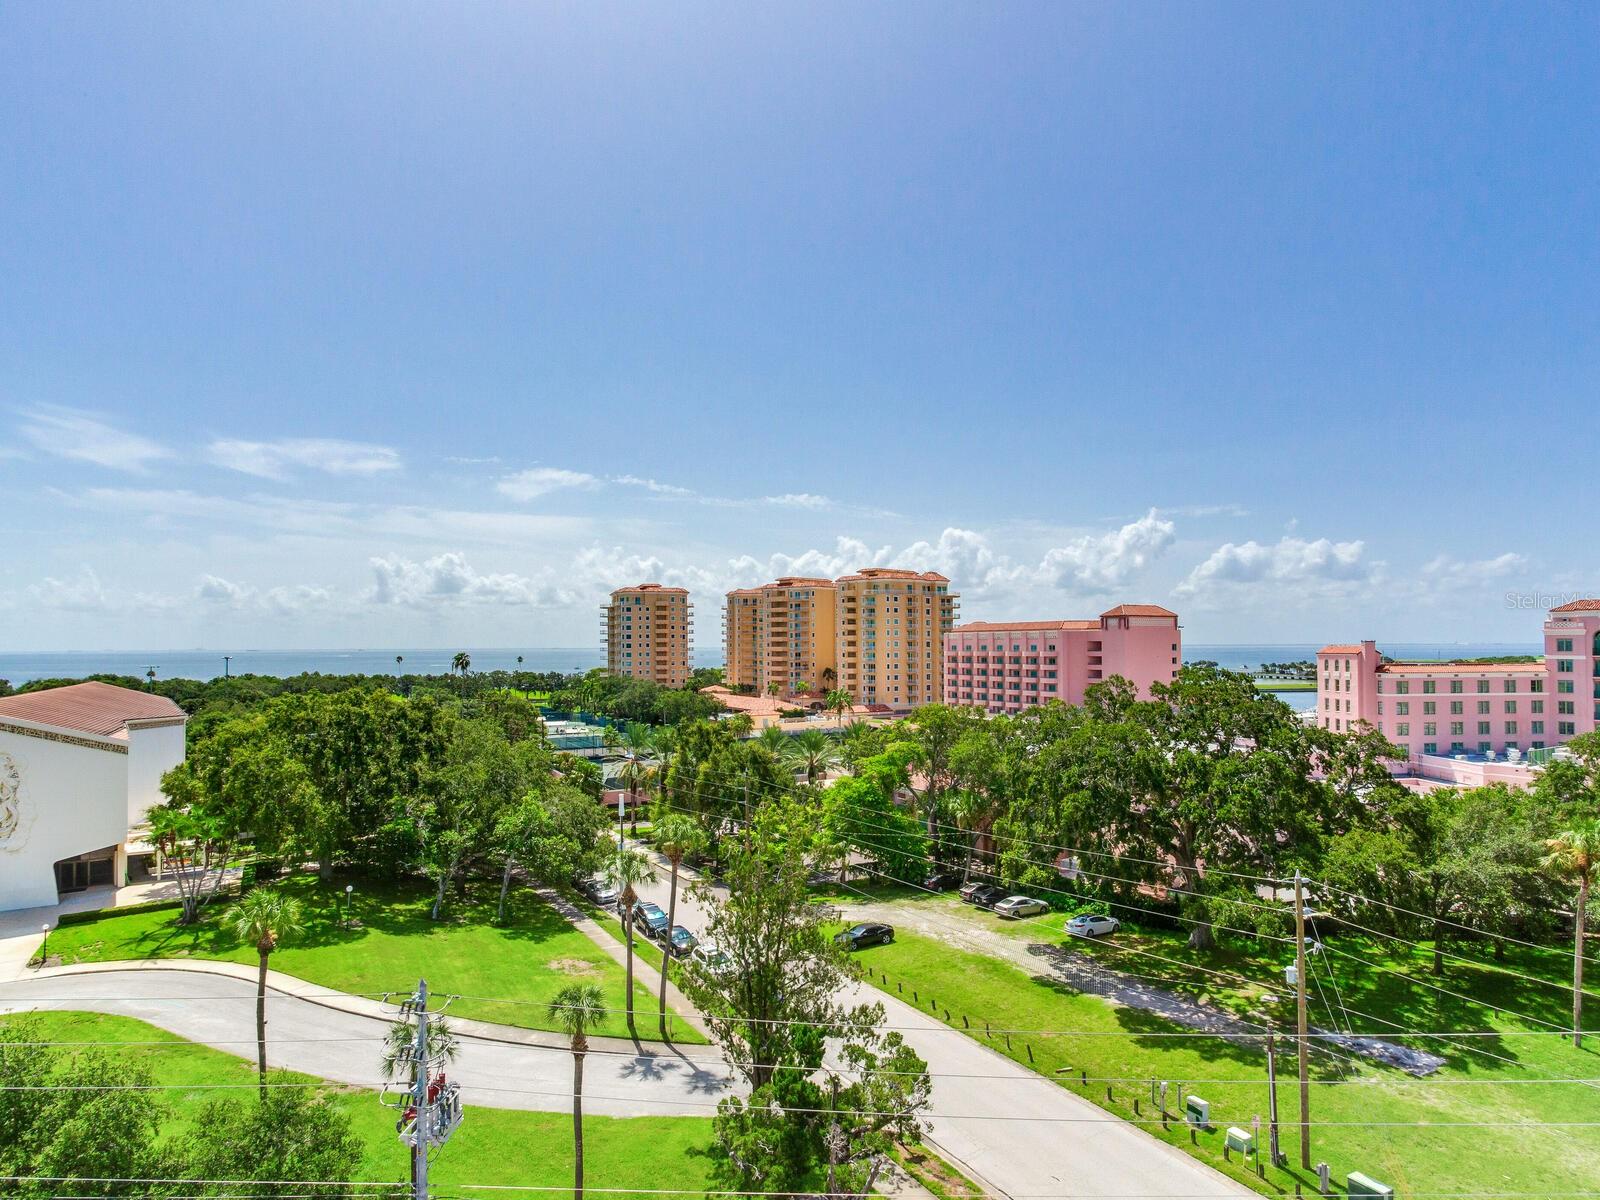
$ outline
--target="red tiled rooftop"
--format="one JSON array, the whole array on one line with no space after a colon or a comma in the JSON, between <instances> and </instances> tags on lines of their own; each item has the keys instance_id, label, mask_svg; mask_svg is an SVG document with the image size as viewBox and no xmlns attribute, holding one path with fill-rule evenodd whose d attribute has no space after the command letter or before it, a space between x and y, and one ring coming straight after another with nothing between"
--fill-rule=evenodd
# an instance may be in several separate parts
<instances>
[{"instance_id":1,"label":"red tiled rooftop","mask_svg":"<svg viewBox=\"0 0 1600 1200\"><path fill-rule=\"evenodd\" d=\"M1549 610L1553 613L1591 612L1600 612L1600 598L1586 598L1567 603Z\"/></svg>"},{"instance_id":2,"label":"red tiled rooftop","mask_svg":"<svg viewBox=\"0 0 1600 1200\"><path fill-rule=\"evenodd\" d=\"M1442 662L1390 662L1380 664L1377 669L1382 673L1431 674L1515 673L1545 674L1545 666L1542 661L1519 663L1497 662L1487 663L1446 661Z\"/></svg>"},{"instance_id":3,"label":"red tiled rooftop","mask_svg":"<svg viewBox=\"0 0 1600 1200\"><path fill-rule=\"evenodd\" d=\"M652 594L669 595L688 595L687 589L676 587L670 587L655 583L644 583L615 589L612 593L613 596L637 592L647 592Z\"/></svg>"},{"instance_id":4,"label":"red tiled rooftop","mask_svg":"<svg viewBox=\"0 0 1600 1200\"><path fill-rule=\"evenodd\" d=\"M911 580L944 583L948 583L949 579L941 574L930 571L920 573L906 569L876 567L860 568L856 573L841 576L838 582L880 579Z\"/></svg>"},{"instance_id":5,"label":"red tiled rooftop","mask_svg":"<svg viewBox=\"0 0 1600 1200\"><path fill-rule=\"evenodd\" d=\"M1336 653L1347 654L1359 653L1363 648L1360 644L1334 644L1323 647L1318 653L1321 654Z\"/></svg>"},{"instance_id":6,"label":"red tiled rooftop","mask_svg":"<svg viewBox=\"0 0 1600 1200\"><path fill-rule=\"evenodd\" d=\"M1043 621L974 621L953 626L950 633L1001 631L999 630L1034 631L1047 631L1100 629L1098 620L1045 620Z\"/></svg>"},{"instance_id":7,"label":"red tiled rooftop","mask_svg":"<svg viewBox=\"0 0 1600 1200\"><path fill-rule=\"evenodd\" d=\"M101 736L112 736L120 732L128 721L185 717L183 709L165 697L97 681L83 683L0 698L0 716Z\"/></svg>"},{"instance_id":8,"label":"red tiled rooftop","mask_svg":"<svg viewBox=\"0 0 1600 1200\"><path fill-rule=\"evenodd\" d=\"M1116 617L1120 616L1135 617L1163 617L1178 618L1176 613L1161 606L1149 604L1123 604L1102 613L1102 617Z\"/></svg>"}]
</instances>

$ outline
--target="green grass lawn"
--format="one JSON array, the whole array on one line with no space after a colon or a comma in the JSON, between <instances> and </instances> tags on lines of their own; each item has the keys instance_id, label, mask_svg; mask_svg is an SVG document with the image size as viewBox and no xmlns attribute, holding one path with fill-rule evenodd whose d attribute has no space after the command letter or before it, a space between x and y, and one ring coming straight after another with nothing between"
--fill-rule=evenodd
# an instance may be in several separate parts
<instances>
[{"instance_id":1,"label":"green grass lawn","mask_svg":"<svg viewBox=\"0 0 1600 1200\"><path fill-rule=\"evenodd\" d=\"M1556 1192L1600 1171L1600 1129L1448 1127L1455 1122L1600 1121L1600 1091L1583 1084L1521 1082L1556 1077L1588 1079L1600 1076L1600 1055L1557 1038L1513 1036L1543 1026L1444 995L1346 958L1332 960L1345 1005L1420 1030L1490 1030L1492 1037L1416 1044L1448 1058L1446 1067L1425 1082L1377 1065L1338 1063L1314 1055L1313 1162L1327 1160L1338 1180L1355 1169L1409 1192ZM1146 1129L1275 1196L1297 1184L1314 1195L1315 1175L1298 1171L1297 1102L1292 1052L1279 1054L1279 1093L1284 1149L1294 1170L1267 1169L1265 1182L1223 1164L1220 1131L1233 1123L1249 1129L1253 1115L1267 1116L1264 1051L1218 1038L1161 1038L1150 1035L1186 1030L1149 1013L1078 992L1045 971L1027 972L1001 960L903 931L892 945L862 951L855 959L884 988L951 1022L997 1050L1051 1078L1061 1068L1090 1078L1072 1089L1129 1119L1136 1095L1148 1120L1151 1079L1180 1083L1211 1102L1215 1132L1200 1133L1194 1146L1186 1129ZM1168 966L1105 943L1075 946L1122 970L1157 976L1159 983L1243 1012L1256 1008L1282 966L1274 956L1234 946L1201 956L1188 951L1181 936L1131 932L1123 941L1180 960ZM1439 986L1557 1023L1571 1002L1559 989L1520 982L1485 965L1454 964ZM1058 916L1011 924L978 912L967 919L990 921L1014 937L1042 944L1063 942ZM1427 982L1426 959L1347 940L1341 947ZM1188 966L1201 964L1262 980L1259 992L1199 974ZM1551 960L1533 951L1509 958L1503 966L1551 974ZM996 1028L1070 1030L1074 1033L983 1037L984 1017ZM1334 1022L1315 995L1313 1022L1326 1028ZM1380 1031L1374 1022L1356 1020L1357 1030Z\"/></svg>"},{"instance_id":2,"label":"green grass lawn","mask_svg":"<svg viewBox=\"0 0 1600 1200\"><path fill-rule=\"evenodd\" d=\"M497 887L489 881L472 881L464 901L452 898L440 922L429 919L432 891L416 885L357 882L352 911L360 928L341 927L345 880L324 884L308 873L275 884L302 900L307 930L271 955L272 968L333 989L353 993L410 992L424 975L435 994L459 994L450 1015L536 1029L553 1028L545 1007L563 985L577 981L598 983L614 1011L598 1033L626 1037L623 967L525 887L512 892L505 926L494 924ZM225 903L208 906L197 926L178 927L174 908L108 915L61 927L50 935L49 950L66 964L147 958L197 958L256 964L255 949L239 943L220 921ZM637 1011L653 1015L656 998L636 980L634 992ZM680 1021L681 1041L702 1041L699 1035ZM638 1023L640 1036L652 1036L654 1019Z\"/></svg>"},{"instance_id":3,"label":"green grass lawn","mask_svg":"<svg viewBox=\"0 0 1600 1200\"><path fill-rule=\"evenodd\" d=\"M443 1190L462 1183L570 1188L572 1181L572 1130L570 1114L467 1107L464 1122L430 1166L430 1182ZM130 1040L154 1042L151 1046L117 1047L111 1052L144 1062L159 1084L179 1085L160 1094L172 1113L162 1127L167 1137L182 1130L204 1104L220 1094L196 1085L254 1083L256 1070L249 1061L190 1042L133 1018L78 1012L31 1013L49 1040L104 1042ZM705 1153L712 1142L712 1121L704 1117L663 1117L619 1118L585 1117L586 1184L592 1188L695 1189L707 1186L710 1162ZM394 1134L395 1111L380 1105L374 1092L329 1083L327 1094L345 1111L367 1150L357 1178L366 1181L398 1181L408 1178L407 1151ZM311 1077L282 1072L273 1077L308 1081ZM0 1016L0 1028L18 1018Z\"/></svg>"},{"instance_id":4,"label":"green grass lawn","mask_svg":"<svg viewBox=\"0 0 1600 1200\"><path fill-rule=\"evenodd\" d=\"M1254 683L1258 690L1274 692L1307 692L1316 690L1318 684L1313 680L1284 680L1258 679Z\"/></svg>"}]
</instances>

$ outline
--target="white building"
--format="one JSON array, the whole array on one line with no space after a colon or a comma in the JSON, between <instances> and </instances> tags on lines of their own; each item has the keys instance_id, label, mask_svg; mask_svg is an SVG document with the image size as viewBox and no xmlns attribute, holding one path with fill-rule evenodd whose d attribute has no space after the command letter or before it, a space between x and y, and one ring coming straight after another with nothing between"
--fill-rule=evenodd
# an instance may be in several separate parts
<instances>
[{"instance_id":1,"label":"white building","mask_svg":"<svg viewBox=\"0 0 1600 1200\"><path fill-rule=\"evenodd\" d=\"M0 698L0 911L55 904L60 894L102 884L121 886L128 881L130 853L148 852L131 838L151 806L162 801L159 785L162 774L184 760L186 714L167 698L95 681Z\"/></svg>"}]
</instances>

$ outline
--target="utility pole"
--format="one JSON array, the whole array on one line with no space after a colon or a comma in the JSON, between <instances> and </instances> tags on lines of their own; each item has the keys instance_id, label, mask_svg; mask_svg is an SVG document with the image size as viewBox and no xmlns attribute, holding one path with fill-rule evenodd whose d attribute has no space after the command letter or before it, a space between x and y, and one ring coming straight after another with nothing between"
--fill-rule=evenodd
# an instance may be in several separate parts
<instances>
[{"instance_id":1,"label":"utility pole","mask_svg":"<svg viewBox=\"0 0 1600 1200\"><path fill-rule=\"evenodd\" d=\"M425 980L420 980L415 1000L417 1025L413 1050L415 1079L413 1085L412 1102L416 1115L415 1125L416 1135L412 1153L412 1182L413 1200L428 1200L428 1140L426 1133L429 1127L429 1094L430 1078L427 1045L428 1025L429 1021L427 1009L428 994Z\"/></svg>"},{"instance_id":2,"label":"utility pole","mask_svg":"<svg viewBox=\"0 0 1600 1200\"><path fill-rule=\"evenodd\" d=\"M224 665L225 669L224 676L225 680L230 678L230 656L224 655Z\"/></svg>"},{"instance_id":3,"label":"utility pole","mask_svg":"<svg viewBox=\"0 0 1600 1200\"><path fill-rule=\"evenodd\" d=\"M1269 1032L1266 1036L1266 1051L1269 1110L1269 1158L1274 1166L1283 1166L1284 1162L1280 1147L1279 1115L1275 1060L1275 1035Z\"/></svg>"},{"instance_id":4,"label":"utility pole","mask_svg":"<svg viewBox=\"0 0 1600 1200\"><path fill-rule=\"evenodd\" d=\"M1310 1170L1312 1163L1310 1136L1310 1102L1308 1064L1308 1036L1305 937L1305 909L1303 877L1297 868L1294 880L1295 929L1296 949L1296 991L1298 1070L1300 1102L1300 1140L1302 1169Z\"/></svg>"}]
</instances>

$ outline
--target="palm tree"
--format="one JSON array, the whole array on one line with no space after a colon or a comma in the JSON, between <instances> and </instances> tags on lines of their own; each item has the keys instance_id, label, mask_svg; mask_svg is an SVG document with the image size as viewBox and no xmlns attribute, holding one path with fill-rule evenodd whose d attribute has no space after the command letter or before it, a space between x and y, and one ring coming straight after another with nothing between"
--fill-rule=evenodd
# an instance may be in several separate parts
<instances>
[{"instance_id":1,"label":"palm tree","mask_svg":"<svg viewBox=\"0 0 1600 1200\"><path fill-rule=\"evenodd\" d=\"M147 685L147 689L153 691L153 686L156 676L156 668L152 666L146 670Z\"/></svg>"},{"instance_id":2,"label":"palm tree","mask_svg":"<svg viewBox=\"0 0 1600 1200\"><path fill-rule=\"evenodd\" d=\"M808 693L813 689L810 681L803 679L794 681L793 690L796 694L804 694Z\"/></svg>"},{"instance_id":3,"label":"palm tree","mask_svg":"<svg viewBox=\"0 0 1600 1200\"><path fill-rule=\"evenodd\" d=\"M628 807L631 835L637 836L639 790L649 785L654 776L653 768L657 758L656 732L651 726L631 721L624 729L618 745L623 757L623 763L618 776L628 790Z\"/></svg>"},{"instance_id":4,"label":"palm tree","mask_svg":"<svg viewBox=\"0 0 1600 1200\"><path fill-rule=\"evenodd\" d=\"M835 668L829 666L823 668L820 674L821 687L825 690L832 690L837 682L837 672Z\"/></svg>"},{"instance_id":5,"label":"palm tree","mask_svg":"<svg viewBox=\"0 0 1600 1200\"><path fill-rule=\"evenodd\" d=\"M776 681L772 681L768 683L766 691L775 700L782 695L782 685Z\"/></svg>"},{"instance_id":6,"label":"palm tree","mask_svg":"<svg viewBox=\"0 0 1600 1200\"><path fill-rule=\"evenodd\" d=\"M769 725L762 729L756 740L757 744L774 755L780 757L787 757L790 738L779 725Z\"/></svg>"},{"instance_id":7,"label":"palm tree","mask_svg":"<svg viewBox=\"0 0 1600 1200\"><path fill-rule=\"evenodd\" d=\"M395 660L397 667L397 671L399 670L403 661L403 655L398 654L395 656Z\"/></svg>"},{"instance_id":8,"label":"palm tree","mask_svg":"<svg viewBox=\"0 0 1600 1200\"><path fill-rule=\"evenodd\" d=\"M381 1067L385 1079L404 1078L408 1088L415 1088L420 1068L413 1053L415 1029L408 1020L400 1019L391 1023L387 1031ZM428 1036L428 1052L430 1061L445 1063L454 1061L459 1052L459 1043L454 1031L441 1016L430 1016Z\"/></svg>"},{"instance_id":9,"label":"palm tree","mask_svg":"<svg viewBox=\"0 0 1600 1200\"><path fill-rule=\"evenodd\" d=\"M549 1005L549 1014L569 1036L574 1063L573 1104L574 1168L574 1200L582 1200L584 1192L584 1173L582 1104L583 1061L588 1048L587 1030L604 1019L603 994L596 984L570 984L560 990Z\"/></svg>"},{"instance_id":10,"label":"palm tree","mask_svg":"<svg viewBox=\"0 0 1600 1200\"><path fill-rule=\"evenodd\" d=\"M258 1071L261 1094L265 1098L267 1065L265 1003L269 957L280 941L297 936L304 931L300 902L275 889L259 889L251 892L224 913L223 921L242 942L254 942L259 958L256 1014L258 1050Z\"/></svg>"},{"instance_id":11,"label":"palm tree","mask_svg":"<svg viewBox=\"0 0 1600 1200\"><path fill-rule=\"evenodd\" d=\"M667 858L671 867L668 918L668 938L662 960L659 994L659 1024L662 1041L670 1040L667 1027L666 1002L669 968L672 957L671 946L671 931L674 926L680 866L685 856L698 852L704 845L706 839L697 824L689 817L679 814L673 814L662 819L656 829L656 846Z\"/></svg>"},{"instance_id":12,"label":"palm tree","mask_svg":"<svg viewBox=\"0 0 1600 1200\"><path fill-rule=\"evenodd\" d=\"M827 693L825 699L825 706L827 710L837 713L838 723L842 729L844 715L854 706L854 697L847 689L834 689Z\"/></svg>"},{"instance_id":13,"label":"palm tree","mask_svg":"<svg viewBox=\"0 0 1600 1200\"><path fill-rule=\"evenodd\" d=\"M455 652L455 654L452 659L452 669L464 676L470 670L471 662L470 656L466 651Z\"/></svg>"},{"instance_id":14,"label":"palm tree","mask_svg":"<svg viewBox=\"0 0 1600 1200\"><path fill-rule=\"evenodd\" d=\"M1563 877L1578 882L1578 895L1575 909L1573 1009L1573 1045L1582 1048L1582 1019L1584 948L1587 903L1596 871L1600 866L1600 822L1588 821L1561 833L1545 842L1549 852L1543 860L1544 865Z\"/></svg>"},{"instance_id":15,"label":"palm tree","mask_svg":"<svg viewBox=\"0 0 1600 1200\"><path fill-rule=\"evenodd\" d=\"M634 940L633 907L638 898L637 885L655 881L656 875L650 860L639 850L622 850L607 872L608 880L619 892L619 908L623 923L626 951L626 981L625 988L627 1021L630 1032L634 1031L634 1002L633 989L634 967Z\"/></svg>"},{"instance_id":16,"label":"palm tree","mask_svg":"<svg viewBox=\"0 0 1600 1200\"><path fill-rule=\"evenodd\" d=\"M790 738L791 752L805 776L807 784L815 786L838 760L839 752L835 738L828 735L821 729L806 729Z\"/></svg>"}]
</instances>

